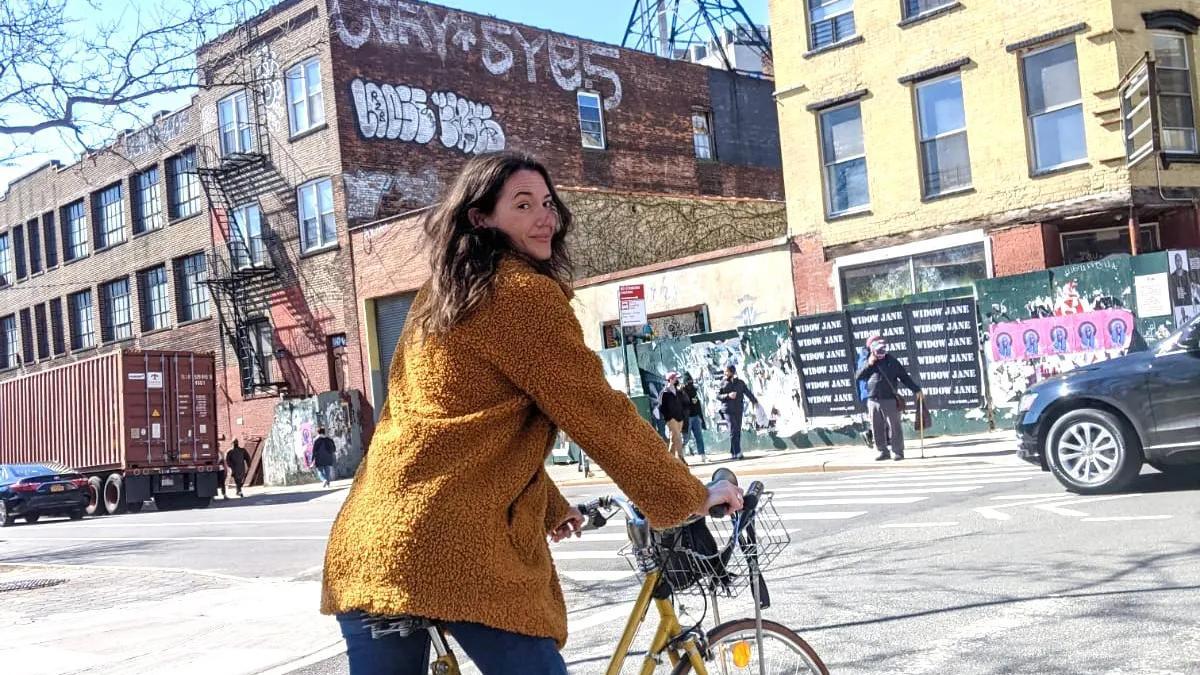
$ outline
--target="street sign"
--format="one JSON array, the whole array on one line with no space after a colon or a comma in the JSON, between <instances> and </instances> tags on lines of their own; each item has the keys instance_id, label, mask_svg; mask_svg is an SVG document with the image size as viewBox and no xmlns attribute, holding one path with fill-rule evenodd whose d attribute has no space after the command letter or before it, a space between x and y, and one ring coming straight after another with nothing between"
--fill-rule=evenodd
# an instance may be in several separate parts
<instances>
[{"instance_id":1,"label":"street sign","mask_svg":"<svg viewBox=\"0 0 1200 675\"><path fill-rule=\"evenodd\" d=\"M640 327L648 323L646 308L644 285L635 285L621 286L619 290L620 308L620 322L622 327Z\"/></svg>"}]
</instances>

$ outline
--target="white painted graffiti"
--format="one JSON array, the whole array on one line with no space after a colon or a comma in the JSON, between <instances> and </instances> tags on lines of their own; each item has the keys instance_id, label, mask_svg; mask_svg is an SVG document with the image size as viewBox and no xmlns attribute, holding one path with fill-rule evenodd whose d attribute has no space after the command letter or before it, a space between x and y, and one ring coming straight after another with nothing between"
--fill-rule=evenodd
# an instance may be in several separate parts
<instances>
[{"instance_id":1,"label":"white painted graffiti","mask_svg":"<svg viewBox=\"0 0 1200 675\"><path fill-rule=\"evenodd\" d=\"M505 146L505 135L498 121L492 118L493 112L489 105L473 101L452 92L434 92L431 96L421 88L404 85L377 84L373 82L356 79L350 84L359 130L368 139L383 139L428 144L437 134L444 146L469 154L478 154L503 150Z\"/></svg>"},{"instance_id":2,"label":"white painted graffiti","mask_svg":"<svg viewBox=\"0 0 1200 675\"><path fill-rule=\"evenodd\" d=\"M343 43L354 50L371 43L383 46L417 48L427 53L436 53L443 62L448 58L450 47L457 47L465 55L481 44L480 62L486 71L495 76L506 76L514 67L518 48L525 62L525 75L528 82L536 84L539 70L539 53L545 50L544 66L557 85L568 92L583 88L602 90L605 109L612 110L619 106L623 93L620 75L610 67L596 62L596 58L619 59L620 51L614 47L595 44L556 34L523 34L521 28L506 23L480 19L477 37L474 17L449 9L439 18L439 8L401 0L366 0L367 10L364 15L355 17L343 11L343 0L332 0L331 12L334 28Z\"/></svg>"},{"instance_id":3,"label":"white painted graffiti","mask_svg":"<svg viewBox=\"0 0 1200 675\"><path fill-rule=\"evenodd\" d=\"M383 197L392 193L399 193L408 204L428 205L435 201L442 188L442 184L433 168L425 168L420 173L412 174L402 171L394 173L379 171L359 171L343 174L343 179L347 195L348 217L352 221L377 217Z\"/></svg>"},{"instance_id":4,"label":"white painted graffiti","mask_svg":"<svg viewBox=\"0 0 1200 675\"><path fill-rule=\"evenodd\" d=\"M280 75L280 68L274 53L269 44L263 44L257 48L252 61L255 81L259 83L259 88L263 103L268 110L274 108L275 104L283 100L283 86Z\"/></svg>"},{"instance_id":5,"label":"white painted graffiti","mask_svg":"<svg viewBox=\"0 0 1200 675\"><path fill-rule=\"evenodd\" d=\"M168 116L162 117L150 126L128 136L125 140L125 153L128 158L135 158L165 144L183 134L191 120L191 108L186 108Z\"/></svg>"}]
</instances>

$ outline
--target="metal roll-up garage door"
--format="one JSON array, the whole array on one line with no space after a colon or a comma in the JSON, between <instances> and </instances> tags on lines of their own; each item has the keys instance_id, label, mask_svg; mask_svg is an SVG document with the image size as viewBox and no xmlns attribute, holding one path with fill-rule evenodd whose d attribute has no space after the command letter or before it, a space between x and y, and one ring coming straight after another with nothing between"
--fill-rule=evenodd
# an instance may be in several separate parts
<instances>
[{"instance_id":1,"label":"metal roll-up garage door","mask_svg":"<svg viewBox=\"0 0 1200 675\"><path fill-rule=\"evenodd\" d=\"M415 294L407 293L375 299L375 325L380 357L380 369L376 400L381 404L387 394L387 382L393 357ZM382 409L382 405L377 405L377 411Z\"/></svg>"}]
</instances>

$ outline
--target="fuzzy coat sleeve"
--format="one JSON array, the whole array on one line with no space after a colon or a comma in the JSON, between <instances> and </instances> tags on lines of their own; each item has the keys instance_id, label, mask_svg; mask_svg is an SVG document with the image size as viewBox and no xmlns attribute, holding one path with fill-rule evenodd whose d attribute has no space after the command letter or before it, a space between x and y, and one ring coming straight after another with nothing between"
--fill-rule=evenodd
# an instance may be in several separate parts
<instances>
[{"instance_id":1,"label":"fuzzy coat sleeve","mask_svg":"<svg viewBox=\"0 0 1200 675\"><path fill-rule=\"evenodd\" d=\"M480 325L489 326L490 334L479 343L485 355L513 384L530 396L539 408L585 450L658 528L675 526L692 514L701 511L707 497L706 487L677 459L670 454L663 439L640 416L630 400L607 383L599 357L589 349L565 292L554 280L530 270L520 274L499 275Z\"/></svg>"},{"instance_id":2,"label":"fuzzy coat sleeve","mask_svg":"<svg viewBox=\"0 0 1200 675\"><path fill-rule=\"evenodd\" d=\"M542 481L546 487L547 495L547 506L545 518L545 529L549 533L565 518L571 506L542 467Z\"/></svg>"}]
</instances>

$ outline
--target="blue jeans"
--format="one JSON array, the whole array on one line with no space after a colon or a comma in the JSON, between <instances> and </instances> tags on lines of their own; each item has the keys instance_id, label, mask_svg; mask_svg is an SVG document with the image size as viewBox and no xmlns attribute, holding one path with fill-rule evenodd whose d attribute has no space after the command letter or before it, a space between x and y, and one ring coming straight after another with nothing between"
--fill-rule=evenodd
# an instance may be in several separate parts
<instances>
[{"instance_id":1,"label":"blue jeans","mask_svg":"<svg viewBox=\"0 0 1200 675\"><path fill-rule=\"evenodd\" d=\"M566 667L553 639L521 635L473 623L446 622L445 627L484 675L567 675ZM365 615L359 611L336 616L346 643L351 675L427 675L429 669L431 642L428 631L422 630L404 637L394 633L373 638L370 628L362 622Z\"/></svg>"},{"instance_id":2,"label":"blue jeans","mask_svg":"<svg viewBox=\"0 0 1200 675\"><path fill-rule=\"evenodd\" d=\"M336 479L335 468L334 466L317 466L316 469L319 476L322 480L328 482Z\"/></svg>"},{"instance_id":3,"label":"blue jeans","mask_svg":"<svg viewBox=\"0 0 1200 675\"><path fill-rule=\"evenodd\" d=\"M689 436L695 440L695 444L698 452L702 457L706 455L704 441L702 436L703 428L703 419L699 416L690 416L687 424L684 429L685 440Z\"/></svg>"}]
</instances>

